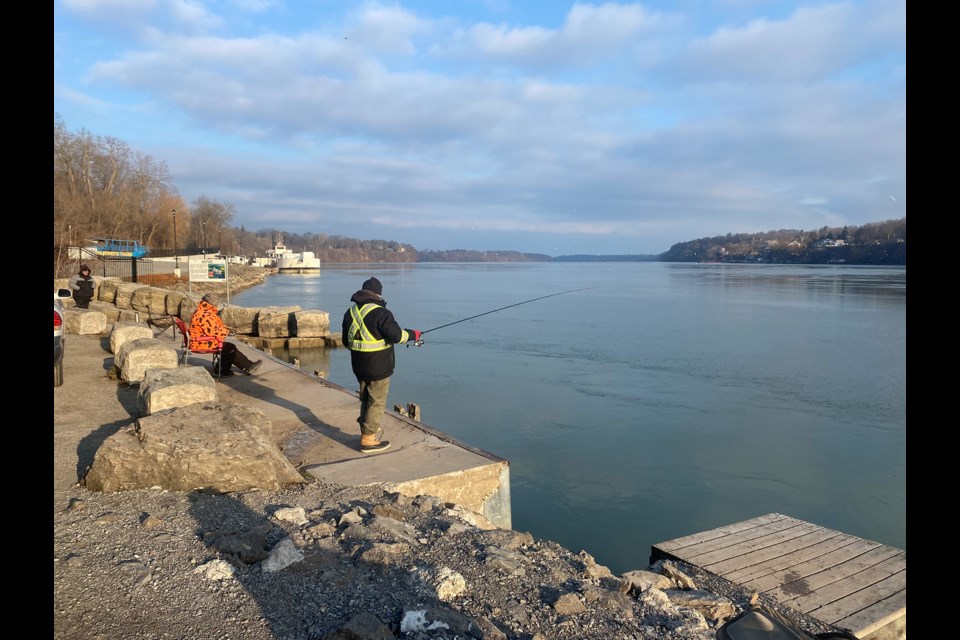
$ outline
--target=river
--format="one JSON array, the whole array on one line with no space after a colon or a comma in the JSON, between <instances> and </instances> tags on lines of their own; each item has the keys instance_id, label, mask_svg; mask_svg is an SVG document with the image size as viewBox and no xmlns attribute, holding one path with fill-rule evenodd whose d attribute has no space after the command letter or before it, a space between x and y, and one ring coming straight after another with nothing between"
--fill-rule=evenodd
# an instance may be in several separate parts
<instances>
[{"instance_id":1,"label":"river","mask_svg":"<svg viewBox=\"0 0 960 640\"><path fill-rule=\"evenodd\" d=\"M323 265L320 274L282 274L232 296L230 303L247 307L295 304L328 312L335 333L352 294L369 275L383 281L383 295L402 326L425 331L423 347L399 347L388 404L420 404L424 423L510 461L513 527L577 550L585 549L616 573L647 566L650 545L774 511L906 550L906 269L899 266L624 263L448 263ZM343 348L274 352L349 389L357 386Z\"/></svg>"}]
</instances>

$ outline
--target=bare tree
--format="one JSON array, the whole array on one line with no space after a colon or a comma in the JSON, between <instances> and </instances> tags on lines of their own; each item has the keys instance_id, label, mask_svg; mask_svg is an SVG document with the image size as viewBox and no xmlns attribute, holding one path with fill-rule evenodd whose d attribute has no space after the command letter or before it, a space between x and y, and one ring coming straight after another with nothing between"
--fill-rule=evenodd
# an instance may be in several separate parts
<instances>
[{"instance_id":1,"label":"bare tree","mask_svg":"<svg viewBox=\"0 0 960 640\"><path fill-rule=\"evenodd\" d=\"M192 206L193 218L193 236L198 246L205 251L222 242L222 230L226 229L235 212L234 205L210 199L205 196L199 196ZM218 245L218 251L223 250Z\"/></svg>"}]
</instances>

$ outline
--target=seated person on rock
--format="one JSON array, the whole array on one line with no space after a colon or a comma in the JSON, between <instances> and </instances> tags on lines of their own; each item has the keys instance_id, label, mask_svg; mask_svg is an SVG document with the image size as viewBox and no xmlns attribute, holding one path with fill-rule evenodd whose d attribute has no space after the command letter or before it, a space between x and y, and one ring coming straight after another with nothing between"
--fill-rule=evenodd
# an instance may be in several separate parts
<instances>
[{"instance_id":1,"label":"seated person on rock","mask_svg":"<svg viewBox=\"0 0 960 640\"><path fill-rule=\"evenodd\" d=\"M219 298L215 293L207 293L201 299L191 319L189 330L191 349L204 347L199 338L213 336L224 339L230 334L230 330L220 317L218 312ZM221 353L221 377L233 375L232 367L235 365L245 373L251 375L261 366L262 360L252 361L245 355L232 343L224 340Z\"/></svg>"}]
</instances>

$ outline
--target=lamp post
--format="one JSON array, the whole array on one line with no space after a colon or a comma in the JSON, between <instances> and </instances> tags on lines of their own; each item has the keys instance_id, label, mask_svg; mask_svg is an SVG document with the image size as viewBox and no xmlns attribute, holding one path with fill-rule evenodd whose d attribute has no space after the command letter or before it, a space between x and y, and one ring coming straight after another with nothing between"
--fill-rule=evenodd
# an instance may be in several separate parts
<instances>
[{"instance_id":1,"label":"lamp post","mask_svg":"<svg viewBox=\"0 0 960 640\"><path fill-rule=\"evenodd\" d=\"M218 234L218 253L221 259L222 257L223 259L222 246L222 230L219 226L217 230Z\"/></svg>"},{"instance_id":2,"label":"lamp post","mask_svg":"<svg viewBox=\"0 0 960 640\"><path fill-rule=\"evenodd\" d=\"M176 208L172 209L173 223L174 240L175 260L175 266L174 273L175 277L179 278L180 276L179 262L177 240L176 215Z\"/></svg>"},{"instance_id":3,"label":"lamp post","mask_svg":"<svg viewBox=\"0 0 960 640\"><path fill-rule=\"evenodd\" d=\"M201 249L204 259L206 259L206 246L205 225L205 221L201 221L201 245L202 243Z\"/></svg>"}]
</instances>

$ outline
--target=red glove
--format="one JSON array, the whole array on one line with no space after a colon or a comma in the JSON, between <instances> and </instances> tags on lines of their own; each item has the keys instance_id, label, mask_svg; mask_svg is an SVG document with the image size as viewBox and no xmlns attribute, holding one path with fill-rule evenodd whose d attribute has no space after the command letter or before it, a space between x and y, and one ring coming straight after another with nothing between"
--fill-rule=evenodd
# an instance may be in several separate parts
<instances>
[{"instance_id":1,"label":"red glove","mask_svg":"<svg viewBox=\"0 0 960 640\"><path fill-rule=\"evenodd\" d=\"M414 342L419 342L422 331L410 329L405 329L412 337Z\"/></svg>"}]
</instances>

